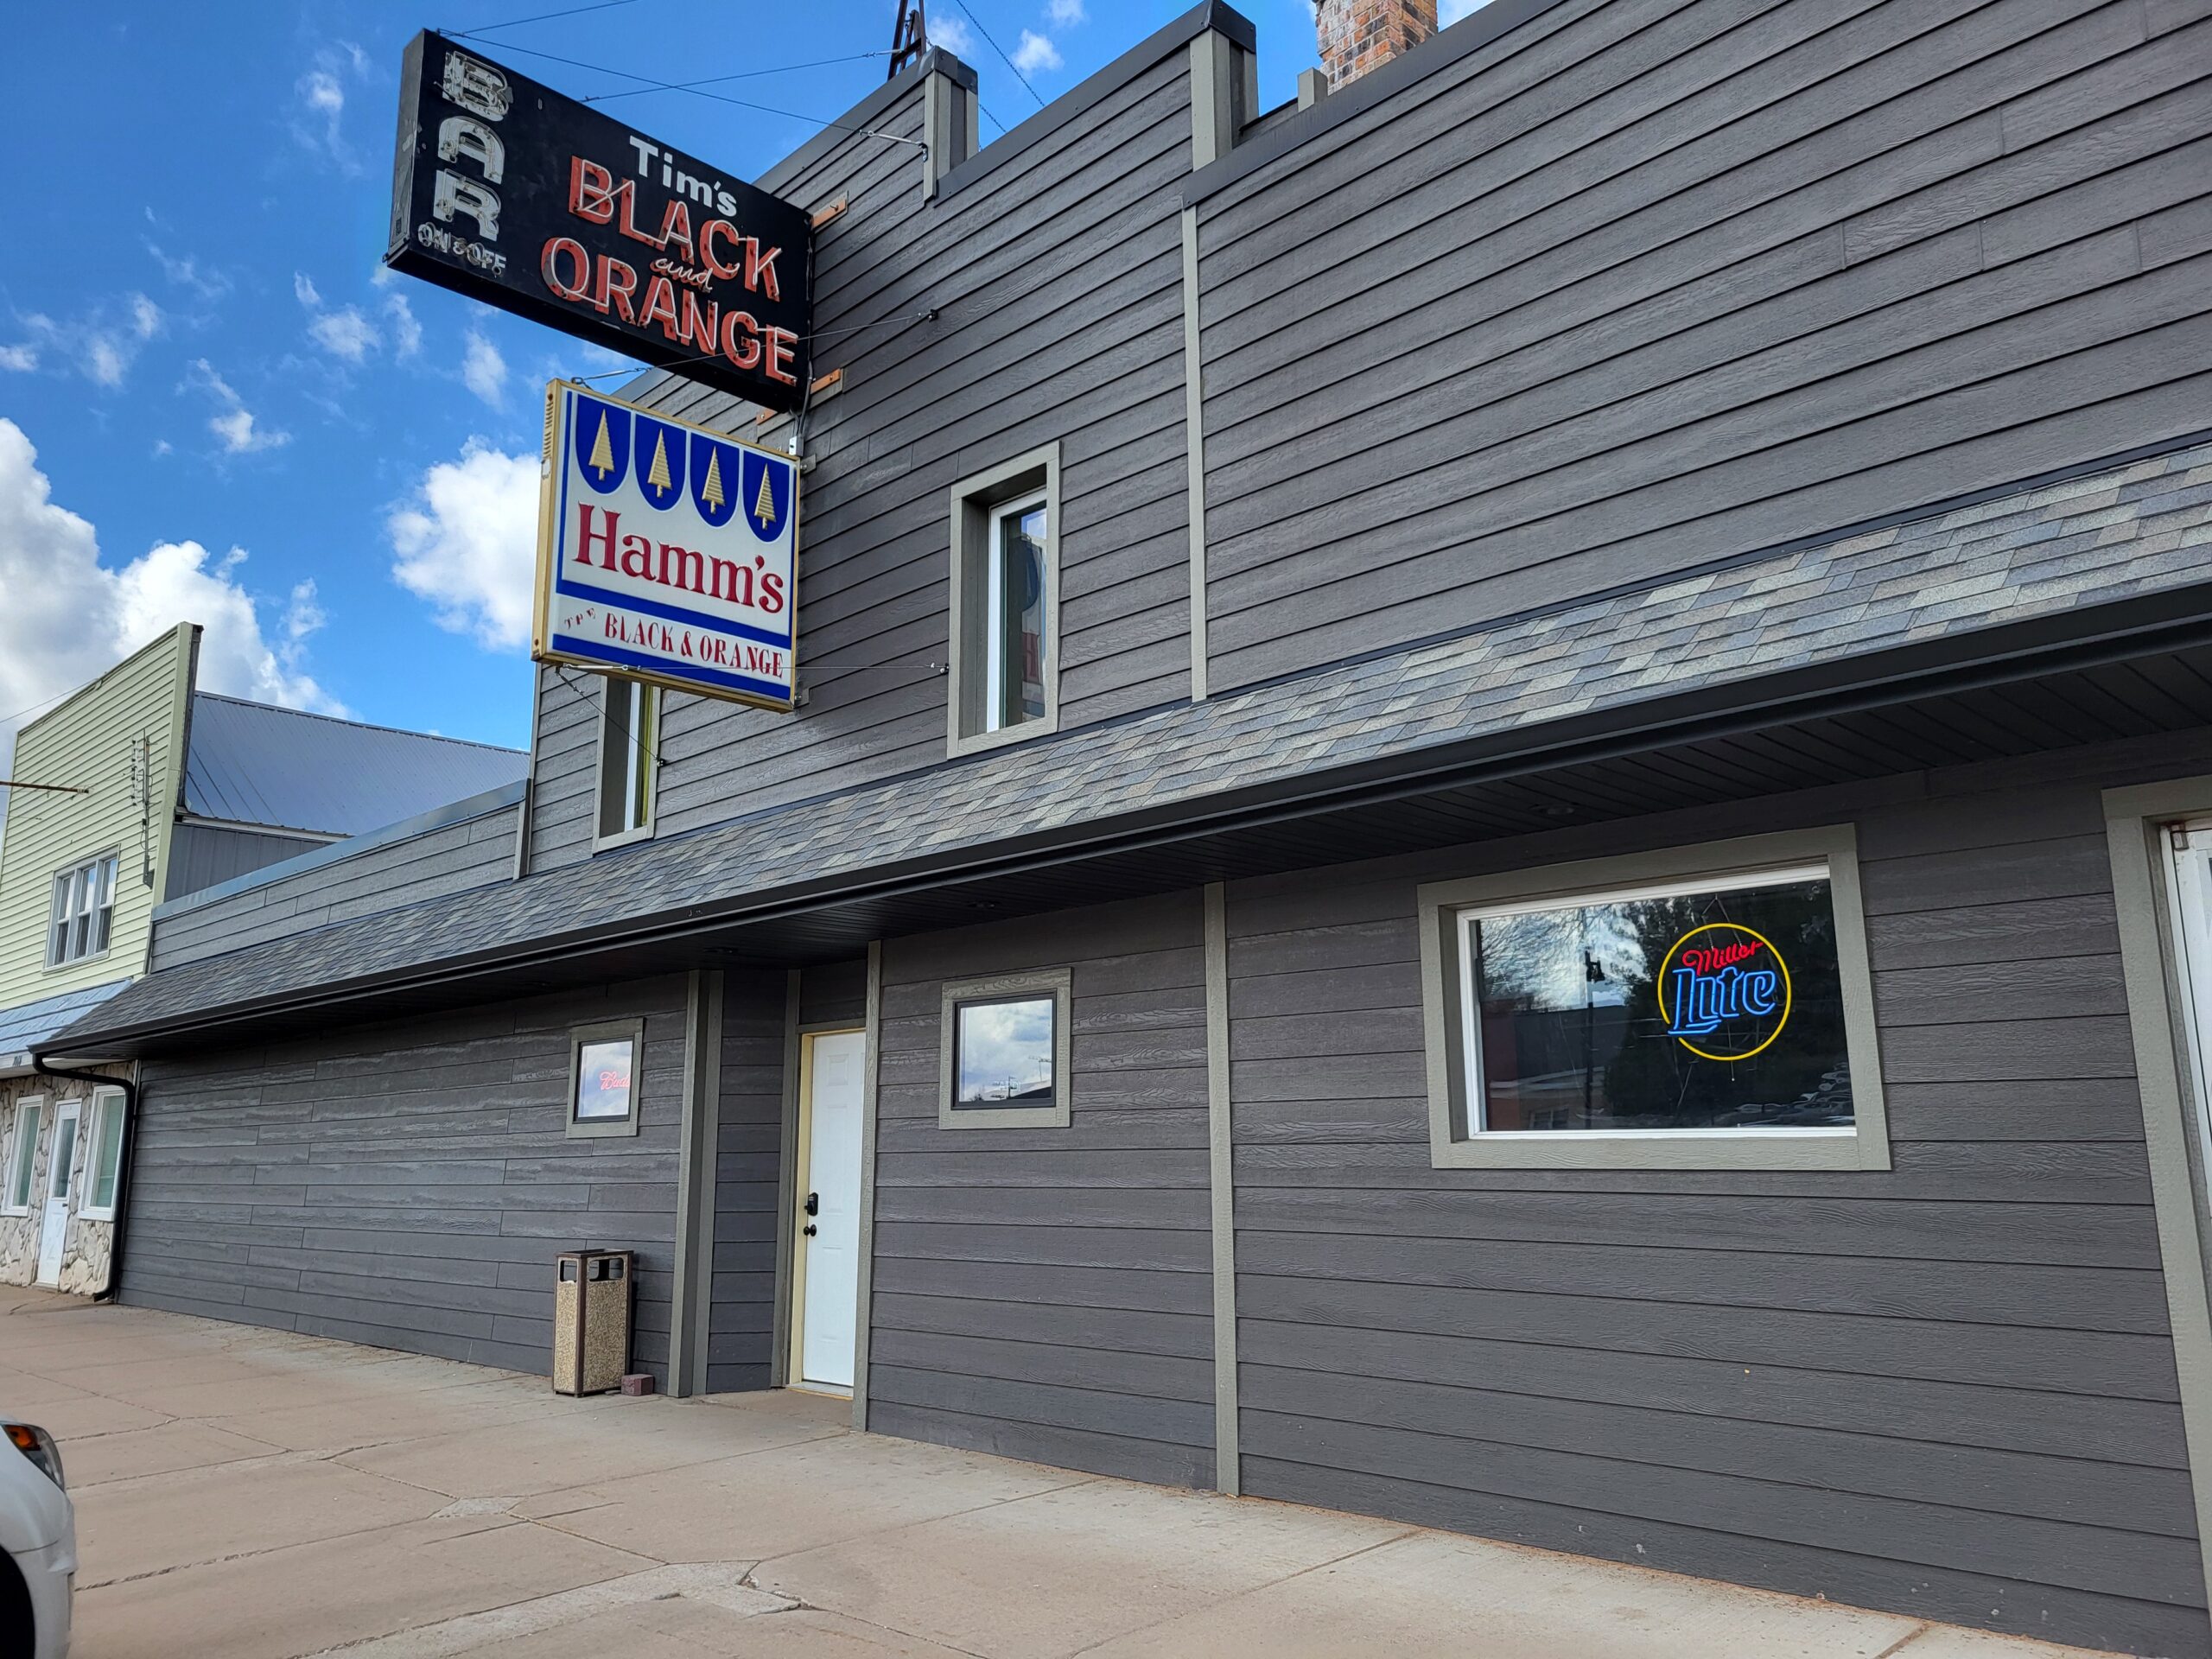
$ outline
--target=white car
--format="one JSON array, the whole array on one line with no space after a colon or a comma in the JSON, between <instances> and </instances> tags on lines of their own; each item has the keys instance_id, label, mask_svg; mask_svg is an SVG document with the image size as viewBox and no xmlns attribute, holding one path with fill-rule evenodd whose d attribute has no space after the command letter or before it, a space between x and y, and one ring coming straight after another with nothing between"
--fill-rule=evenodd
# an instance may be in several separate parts
<instances>
[{"instance_id":1,"label":"white car","mask_svg":"<svg viewBox=\"0 0 2212 1659\"><path fill-rule=\"evenodd\" d=\"M60 1451L45 1429L0 1414L0 1653L26 1656L26 1659L64 1659L69 1643L72 1587L77 1563L73 1506L67 1492Z\"/></svg>"}]
</instances>

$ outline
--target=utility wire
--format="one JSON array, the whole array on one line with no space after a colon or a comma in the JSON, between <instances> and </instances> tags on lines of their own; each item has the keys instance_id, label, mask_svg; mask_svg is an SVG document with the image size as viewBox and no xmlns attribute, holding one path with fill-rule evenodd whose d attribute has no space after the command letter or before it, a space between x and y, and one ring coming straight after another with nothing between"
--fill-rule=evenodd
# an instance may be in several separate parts
<instances>
[{"instance_id":1,"label":"utility wire","mask_svg":"<svg viewBox=\"0 0 2212 1659\"><path fill-rule=\"evenodd\" d=\"M1037 102L1040 109L1046 108L1046 102L1009 56L1001 48L963 0L954 0L988 43Z\"/></svg>"},{"instance_id":2,"label":"utility wire","mask_svg":"<svg viewBox=\"0 0 2212 1659\"><path fill-rule=\"evenodd\" d=\"M643 86L609 93L588 95L580 101L594 105L664 90L692 92L706 86L767 75L890 56L889 51L880 49L843 56L779 66L660 86Z\"/></svg>"},{"instance_id":3,"label":"utility wire","mask_svg":"<svg viewBox=\"0 0 2212 1659\"><path fill-rule=\"evenodd\" d=\"M810 115L714 92L695 86L686 86L625 71L523 47L503 43L501 49L594 72L611 73L641 83L645 89L689 92L691 95L810 124L823 129L849 132L885 141L927 149L922 140L817 118Z\"/></svg>"},{"instance_id":4,"label":"utility wire","mask_svg":"<svg viewBox=\"0 0 2212 1659\"><path fill-rule=\"evenodd\" d=\"M597 3L508 21L457 34L452 37L463 40L524 24L610 9L632 3L636 0L597 0Z\"/></svg>"}]
</instances>

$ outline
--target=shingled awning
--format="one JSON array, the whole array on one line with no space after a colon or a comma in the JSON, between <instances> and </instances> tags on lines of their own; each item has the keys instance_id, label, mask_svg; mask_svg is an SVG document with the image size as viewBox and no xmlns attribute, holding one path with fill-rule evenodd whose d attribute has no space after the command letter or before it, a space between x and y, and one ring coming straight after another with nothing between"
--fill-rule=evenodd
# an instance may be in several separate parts
<instances>
[{"instance_id":1,"label":"shingled awning","mask_svg":"<svg viewBox=\"0 0 2212 1659\"><path fill-rule=\"evenodd\" d=\"M897 908L899 896L1052 867L1058 874L1013 900L1034 906L1389 850L1408 810L1357 820L1334 842L1294 837L1286 824L1513 769L1526 776L1612 747L1688 740L1686 734L1936 694L1970 671L1976 683L2212 645L2212 442L1950 507L1929 515L1563 606L1386 655L977 756L892 781L801 802L494 887L408 906L178 967L143 979L43 1046L53 1052L119 1045L142 1052L164 1037L345 1001L474 981L486 996L544 986L550 963L590 963L600 977L725 958L804 959L885 931L979 918L958 905ZM2198 704L2174 681L2121 732L2212 722L2212 685ZM1454 840L1441 810L1428 845ZM1864 772L1910 769L1903 754Z\"/></svg>"}]
</instances>

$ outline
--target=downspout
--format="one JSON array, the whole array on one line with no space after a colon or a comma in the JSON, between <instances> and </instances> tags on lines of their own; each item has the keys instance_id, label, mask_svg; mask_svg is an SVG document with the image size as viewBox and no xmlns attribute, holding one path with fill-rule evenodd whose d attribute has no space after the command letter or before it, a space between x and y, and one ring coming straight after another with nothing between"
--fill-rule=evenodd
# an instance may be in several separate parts
<instances>
[{"instance_id":1,"label":"downspout","mask_svg":"<svg viewBox=\"0 0 2212 1659\"><path fill-rule=\"evenodd\" d=\"M106 1282L93 1296L94 1302L113 1300L118 1292L127 1221L130 1173L138 1113L139 1087L135 1079L53 1066L41 1053L31 1056L35 1071L43 1077L83 1082L100 1087L119 1088L124 1095L124 1125L120 1145Z\"/></svg>"}]
</instances>

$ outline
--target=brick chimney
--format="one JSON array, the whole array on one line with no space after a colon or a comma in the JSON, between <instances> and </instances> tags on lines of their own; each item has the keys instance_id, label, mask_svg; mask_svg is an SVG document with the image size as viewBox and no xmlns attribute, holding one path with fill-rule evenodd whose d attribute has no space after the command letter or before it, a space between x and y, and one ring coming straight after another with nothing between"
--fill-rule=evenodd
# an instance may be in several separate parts
<instances>
[{"instance_id":1,"label":"brick chimney","mask_svg":"<svg viewBox=\"0 0 2212 1659\"><path fill-rule=\"evenodd\" d=\"M1317 23L1319 54L1329 86L1338 90L1429 38L1438 31L1437 0L1318 0Z\"/></svg>"}]
</instances>

